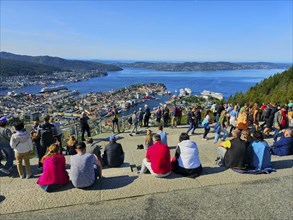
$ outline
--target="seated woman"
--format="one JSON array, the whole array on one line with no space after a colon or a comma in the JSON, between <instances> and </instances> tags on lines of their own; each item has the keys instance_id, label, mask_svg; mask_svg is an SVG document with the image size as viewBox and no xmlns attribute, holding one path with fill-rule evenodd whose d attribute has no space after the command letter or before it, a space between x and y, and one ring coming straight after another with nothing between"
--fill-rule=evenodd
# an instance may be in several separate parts
<instances>
[{"instance_id":1,"label":"seated woman","mask_svg":"<svg viewBox=\"0 0 293 220\"><path fill-rule=\"evenodd\" d=\"M249 167L256 170L262 170L266 168L271 168L271 159L270 148L267 142L265 141L264 140L262 132L258 131L256 131L253 135L254 140L253 141L250 145L248 149L249 161Z\"/></svg>"},{"instance_id":2,"label":"seated woman","mask_svg":"<svg viewBox=\"0 0 293 220\"><path fill-rule=\"evenodd\" d=\"M274 155L280 156L293 155L293 134L291 129L285 129L280 132L281 133L281 137L278 141L274 142L271 150L271 153Z\"/></svg>"},{"instance_id":3,"label":"seated woman","mask_svg":"<svg viewBox=\"0 0 293 220\"><path fill-rule=\"evenodd\" d=\"M74 149L76 149L77 141L74 135L72 135L67 142L66 148L69 155L73 155L77 154L76 150Z\"/></svg>"},{"instance_id":4,"label":"seated woman","mask_svg":"<svg viewBox=\"0 0 293 220\"><path fill-rule=\"evenodd\" d=\"M180 142L177 147L176 149L175 156L172 161L172 171L176 173L181 174L184 176L190 177L194 178L200 175L202 171L202 168L201 163L199 158L199 154L197 146L195 142L189 140L189 135L186 133L181 133L179 140Z\"/></svg>"},{"instance_id":5,"label":"seated woman","mask_svg":"<svg viewBox=\"0 0 293 220\"><path fill-rule=\"evenodd\" d=\"M150 129L148 129L146 135L145 139L145 143L146 149L147 149L154 144L153 143L152 133Z\"/></svg>"},{"instance_id":6,"label":"seated woman","mask_svg":"<svg viewBox=\"0 0 293 220\"><path fill-rule=\"evenodd\" d=\"M44 191L49 192L62 186L67 184L69 181L69 177L66 171L65 164L65 157L61 154L60 153L59 147L54 144L53 144L51 145L50 145L45 156L43 157L41 161L43 164L43 173L39 178L37 182L41 187Z\"/></svg>"}]
</instances>

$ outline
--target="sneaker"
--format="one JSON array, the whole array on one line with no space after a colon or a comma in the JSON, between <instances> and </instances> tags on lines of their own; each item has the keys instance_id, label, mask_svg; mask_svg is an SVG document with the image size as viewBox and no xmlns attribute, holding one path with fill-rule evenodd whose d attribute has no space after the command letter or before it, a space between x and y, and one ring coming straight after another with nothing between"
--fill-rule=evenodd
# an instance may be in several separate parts
<instances>
[{"instance_id":1,"label":"sneaker","mask_svg":"<svg viewBox=\"0 0 293 220\"><path fill-rule=\"evenodd\" d=\"M128 135L132 136L134 135L130 134Z\"/></svg>"},{"instance_id":2,"label":"sneaker","mask_svg":"<svg viewBox=\"0 0 293 220\"><path fill-rule=\"evenodd\" d=\"M202 138L202 140L207 140L205 141L209 140L206 138Z\"/></svg>"},{"instance_id":3,"label":"sneaker","mask_svg":"<svg viewBox=\"0 0 293 220\"><path fill-rule=\"evenodd\" d=\"M28 179L32 177L32 174L27 174L26 177L26 179Z\"/></svg>"},{"instance_id":4,"label":"sneaker","mask_svg":"<svg viewBox=\"0 0 293 220\"><path fill-rule=\"evenodd\" d=\"M20 179L24 179L26 177L24 175L20 175Z\"/></svg>"},{"instance_id":5,"label":"sneaker","mask_svg":"<svg viewBox=\"0 0 293 220\"><path fill-rule=\"evenodd\" d=\"M1 168L0 171L8 175L10 175L10 171L4 168Z\"/></svg>"}]
</instances>

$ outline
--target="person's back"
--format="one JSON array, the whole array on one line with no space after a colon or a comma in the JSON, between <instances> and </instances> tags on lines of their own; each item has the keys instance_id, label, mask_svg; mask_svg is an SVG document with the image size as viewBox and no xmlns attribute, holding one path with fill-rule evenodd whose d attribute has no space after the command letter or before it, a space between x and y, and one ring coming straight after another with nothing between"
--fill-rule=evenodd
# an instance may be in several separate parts
<instances>
[{"instance_id":1,"label":"person's back","mask_svg":"<svg viewBox=\"0 0 293 220\"><path fill-rule=\"evenodd\" d=\"M102 161L101 154L100 146L96 143L92 143L88 142L86 148L86 153L91 154L97 155L96 156L100 161Z\"/></svg>"},{"instance_id":2,"label":"person's back","mask_svg":"<svg viewBox=\"0 0 293 220\"><path fill-rule=\"evenodd\" d=\"M54 143L54 136L56 133L56 131L54 125L48 122L46 122L40 126L38 132L38 133L40 137L40 142L42 146L46 148L50 146L50 145Z\"/></svg>"},{"instance_id":3,"label":"person's back","mask_svg":"<svg viewBox=\"0 0 293 220\"><path fill-rule=\"evenodd\" d=\"M12 134L11 130L3 126L4 127L0 126L0 145L9 145L10 139L12 135Z\"/></svg>"},{"instance_id":4,"label":"person's back","mask_svg":"<svg viewBox=\"0 0 293 220\"><path fill-rule=\"evenodd\" d=\"M171 170L170 155L170 151L167 145L164 144L160 142L156 142L156 143L148 148L146 156L150 161L151 163L151 167L154 173L159 174L165 174L170 172Z\"/></svg>"},{"instance_id":5,"label":"person's back","mask_svg":"<svg viewBox=\"0 0 293 220\"><path fill-rule=\"evenodd\" d=\"M121 144L116 142L115 139L115 137L111 136L110 138L110 142L105 146L104 157L103 155L105 162L104 160L105 164L106 164L111 167L118 167L122 165L124 161L124 153Z\"/></svg>"},{"instance_id":6,"label":"person's back","mask_svg":"<svg viewBox=\"0 0 293 220\"><path fill-rule=\"evenodd\" d=\"M191 141L192 140L184 140L178 144L179 150L180 150L180 154L178 160L178 165L183 168L191 169L199 167L201 164L199 159L199 155L198 150L196 143Z\"/></svg>"},{"instance_id":7,"label":"person's back","mask_svg":"<svg viewBox=\"0 0 293 220\"><path fill-rule=\"evenodd\" d=\"M156 134L159 134L161 137L161 142L166 145L168 145L167 140L167 133L163 131L163 126L160 125L158 128L159 132Z\"/></svg>"},{"instance_id":8,"label":"person's back","mask_svg":"<svg viewBox=\"0 0 293 220\"><path fill-rule=\"evenodd\" d=\"M235 138L231 140L230 139L231 146L232 147L228 148L226 153L224 159L225 166L233 168L242 168L246 167L247 161L247 145L244 141L239 138Z\"/></svg>"},{"instance_id":9,"label":"person's back","mask_svg":"<svg viewBox=\"0 0 293 220\"><path fill-rule=\"evenodd\" d=\"M249 163L250 167L254 169L261 170L265 168L270 168L271 166L271 159L270 148L267 142L255 140L252 143L250 146L251 150L250 155L250 159Z\"/></svg>"},{"instance_id":10,"label":"person's back","mask_svg":"<svg viewBox=\"0 0 293 220\"><path fill-rule=\"evenodd\" d=\"M70 168L71 174L71 180L73 185L77 188L81 188L88 187L94 184L96 178L95 175L94 166L96 159L94 155L93 154L83 153L78 153L78 154L71 156L70 160L71 166L71 170Z\"/></svg>"},{"instance_id":11,"label":"person's back","mask_svg":"<svg viewBox=\"0 0 293 220\"><path fill-rule=\"evenodd\" d=\"M43 175L39 178L38 182L40 185L43 184L47 185L50 184L64 184L68 180L65 169L65 158L64 156L60 154L56 154L56 155L48 157L49 158L44 159L43 164Z\"/></svg>"}]
</instances>

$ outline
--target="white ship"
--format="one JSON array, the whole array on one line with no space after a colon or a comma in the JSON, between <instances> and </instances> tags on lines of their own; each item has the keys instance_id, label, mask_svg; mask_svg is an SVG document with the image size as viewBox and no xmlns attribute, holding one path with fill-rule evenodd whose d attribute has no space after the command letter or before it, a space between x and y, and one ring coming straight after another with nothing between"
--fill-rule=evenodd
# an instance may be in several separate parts
<instances>
[{"instance_id":1,"label":"white ship","mask_svg":"<svg viewBox=\"0 0 293 220\"><path fill-rule=\"evenodd\" d=\"M62 85L60 86L50 87L46 87L42 89L41 89L40 93L53 92L59 91L62 90L68 90L68 88Z\"/></svg>"}]
</instances>

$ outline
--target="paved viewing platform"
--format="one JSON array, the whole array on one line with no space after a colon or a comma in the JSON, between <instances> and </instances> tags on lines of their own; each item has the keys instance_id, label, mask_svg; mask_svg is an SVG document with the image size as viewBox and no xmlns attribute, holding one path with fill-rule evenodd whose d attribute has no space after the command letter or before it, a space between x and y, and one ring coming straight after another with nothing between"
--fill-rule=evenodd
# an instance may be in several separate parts
<instances>
[{"instance_id":1,"label":"paved viewing platform","mask_svg":"<svg viewBox=\"0 0 293 220\"><path fill-rule=\"evenodd\" d=\"M137 175L137 166L141 166L142 160L145 156L146 150L137 150L137 144L144 144L145 128L140 128L140 134L129 136L129 132L116 134L117 142L121 143L125 152L125 164L119 168L103 168L103 178L97 181L95 185L87 189L75 189L71 183L55 192L49 193L44 192L36 183L40 173L37 169L37 158L31 159L32 170L35 176L30 179L20 179L15 168L11 177L0 176L0 219L18 219L78 219L124 219L135 218L148 219L161 218L190 219L194 218L203 219L242 219L246 218L255 219L289 219L293 217L292 204L292 195L293 191L292 170L293 160L292 156L278 157L272 155L272 165L277 171L270 174L261 174L257 175L247 174L239 174L229 169L217 166L215 162L217 155L216 145L213 143L214 133L210 132L208 136L209 140L202 140L203 128L196 129L196 134L189 138L197 143L201 162L203 167L202 175L194 179L183 177L173 173L165 178L156 178L150 174ZM173 129L169 128L164 129L168 134L168 144L171 150L171 157L173 157L178 143L180 133L186 131L187 126L179 126ZM102 147L101 152L108 141L109 134L104 133L93 137ZM151 127L152 132L157 132L157 127ZM66 156L68 167L70 158ZM266 140L271 144L272 138Z\"/></svg>"}]
</instances>

